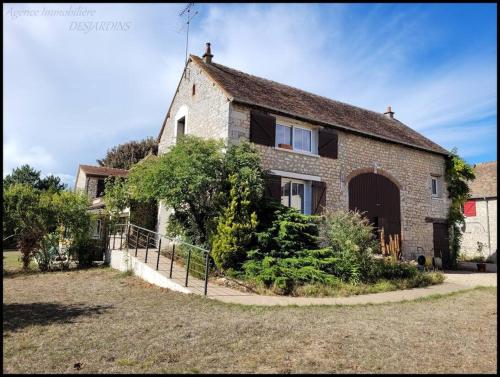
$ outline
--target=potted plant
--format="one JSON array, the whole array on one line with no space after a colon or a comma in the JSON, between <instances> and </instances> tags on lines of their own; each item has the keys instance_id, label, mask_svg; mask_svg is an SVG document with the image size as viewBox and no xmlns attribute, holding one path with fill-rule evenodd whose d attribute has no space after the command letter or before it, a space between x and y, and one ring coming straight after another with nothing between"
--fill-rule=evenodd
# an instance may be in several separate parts
<instances>
[{"instance_id":1,"label":"potted plant","mask_svg":"<svg viewBox=\"0 0 500 377\"><path fill-rule=\"evenodd\" d=\"M477 263L478 272L486 272L486 266L483 249L484 248L484 244L483 243L478 241L477 244L477 251L479 255L479 256L478 260L481 261Z\"/></svg>"},{"instance_id":2,"label":"potted plant","mask_svg":"<svg viewBox=\"0 0 500 377\"><path fill-rule=\"evenodd\" d=\"M278 146L278 147L283 149L287 149L291 150L292 149L292 145L290 144L279 143Z\"/></svg>"}]
</instances>

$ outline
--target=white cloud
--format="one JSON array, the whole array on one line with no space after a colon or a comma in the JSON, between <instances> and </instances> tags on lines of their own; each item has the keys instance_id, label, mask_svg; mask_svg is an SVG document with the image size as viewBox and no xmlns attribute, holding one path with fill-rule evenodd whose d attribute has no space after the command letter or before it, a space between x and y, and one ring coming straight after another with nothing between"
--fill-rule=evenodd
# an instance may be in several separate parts
<instances>
[{"instance_id":1,"label":"white cloud","mask_svg":"<svg viewBox=\"0 0 500 377\"><path fill-rule=\"evenodd\" d=\"M54 165L55 159L43 146L36 145L34 146L25 147L15 142L11 141L5 144L3 149L4 153L3 168L3 175L5 176L10 173L11 173L12 169L24 164L28 164L37 169L50 169Z\"/></svg>"}]
</instances>

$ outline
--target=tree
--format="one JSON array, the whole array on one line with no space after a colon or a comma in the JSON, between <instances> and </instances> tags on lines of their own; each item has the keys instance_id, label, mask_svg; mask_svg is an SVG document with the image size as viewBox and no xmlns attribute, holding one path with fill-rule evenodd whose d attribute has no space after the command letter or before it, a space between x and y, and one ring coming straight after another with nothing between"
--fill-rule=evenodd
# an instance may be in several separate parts
<instances>
[{"instance_id":1,"label":"tree","mask_svg":"<svg viewBox=\"0 0 500 377\"><path fill-rule=\"evenodd\" d=\"M27 270L34 252L38 247L44 235L49 232L49 228L54 218L53 206L51 206L50 193L38 190L27 184L21 184L18 183L9 185L3 192L4 228L5 229L5 219L8 219L10 225L18 236L18 246L22 255L23 269Z\"/></svg>"},{"instance_id":2,"label":"tree","mask_svg":"<svg viewBox=\"0 0 500 377\"><path fill-rule=\"evenodd\" d=\"M30 165L26 164L20 167L13 169L12 173L6 176L3 182L5 187L15 184L25 184L34 188L46 191L49 190L56 191L60 191L65 189L65 185L61 182L59 177L51 175L41 178L41 172L32 168Z\"/></svg>"},{"instance_id":3,"label":"tree","mask_svg":"<svg viewBox=\"0 0 500 377\"><path fill-rule=\"evenodd\" d=\"M57 192L53 191L43 191L26 184L15 183L3 189L4 230L6 218L18 236L18 246L22 255L23 268L28 270L29 262L40 247L46 247L42 243L48 235L64 229L67 237L73 241L84 238L89 234L90 220L87 210L88 206L88 198L83 194L79 194L68 191Z\"/></svg>"},{"instance_id":4,"label":"tree","mask_svg":"<svg viewBox=\"0 0 500 377\"><path fill-rule=\"evenodd\" d=\"M157 154L158 146L156 141L153 137L149 137L140 141L131 141L114 147L108 150L105 157L102 159L98 159L97 162L100 166L124 169L129 169L135 164L145 157L150 153Z\"/></svg>"},{"instance_id":5,"label":"tree","mask_svg":"<svg viewBox=\"0 0 500 377\"><path fill-rule=\"evenodd\" d=\"M222 214L218 219L217 230L212 241L212 255L217 266L223 270L230 268L236 268L245 260L246 254L246 250L251 241L257 226L257 216L255 211L251 211L250 193L249 182L245 180L239 182L236 174L232 174L229 179L231 187L230 194L230 204L224 210Z\"/></svg>"},{"instance_id":6,"label":"tree","mask_svg":"<svg viewBox=\"0 0 500 377\"><path fill-rule=\"evenodd\" d=\"M115 177L108 177L105 181L105 190L104 201L106 210L110 218L112 223L116 222L118 220L120 215L126 208L130 206L130 199L129 189L127 184L125 178Z\"/></svg>"},{"instance_id":7,"label":"tree","mask_svg":"<svg viewBox=\"0 0 500 377\"><path fill-rule=\"evenodd\" d=\"M464 204L470 196L470 189L467 183L475 179L473 168L462 159L457 153L457 149L453 148L451 155L446 161L446 167L445 178L447 183L449 196L451 203L448 218L448 222L450 229L450 239L451 263L452 267L456 266L458 256L460 249L462 235L460 228L464 223L464 217L462 209Z\"/></svg>"},{"instance_id":8,"label":"tree","mask_svg":"<svg viewBox=\"0 0 500 377\"><path fill-rule=\"evenodd\" d=\"M167 233L173 235L181 234L194 244L207 247L209 242L210 235L215 227L215 219L219 214L222 200L227 194L221 193L220 186L223 168L222 142L214 140L207 140L187 134L176 143L169 152L155 159L150 159L140 164L134 165L129 173L128 180L133 198L144 201L152 199L164 201L167 207L174 209L169 219Z\"/></svg>"},{"instance_id":9,"label":"tree","mask_svg":"<svg viewBox=\"0 0 500 377\"><path fill-rule=\"evenodd\" d=\"M13 169L12 173L7 175L4 179L3 183L4 187L8 187L14 184L24 184L35 188L38 186L40 179L40 173L42 172L36 170L27 164L20 167Z\"/></svg>"},{"instance_id":10,"label":"tree","mask_svg":"<svg viewBox=\"0 0 500 377\"><path fill-rule=\"evenodd\" d=\"M49 175L39 180L37 186L40 190L51 191L59 192L65 189L66 185L65 184L61 182L60 177L58 177L53 175Z\"/></svg>"}]
</instances>

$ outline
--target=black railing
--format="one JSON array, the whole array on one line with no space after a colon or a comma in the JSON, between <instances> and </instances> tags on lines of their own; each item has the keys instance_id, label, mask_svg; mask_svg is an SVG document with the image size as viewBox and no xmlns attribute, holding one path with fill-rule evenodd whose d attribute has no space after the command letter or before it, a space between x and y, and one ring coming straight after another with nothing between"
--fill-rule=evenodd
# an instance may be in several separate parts
<instances>
[{"instance_id":1,"label":"black railing","mask_svg":"<svg viewBox=\"0 0 500 377\"><path fill-rule=\"evenodd\" d=\"M169 269L169 278L172 278L174 263L183 264L186 270L183 278L185 287L188 287L189 279L189 274L204 281L204 295L207 295L208 284L208 280L210 269L210 251L194 245L189 244L180 240L168 237L164 235L133 224L116 224L109 227L107 234L107 244L109 249L133 251L136 258L139 250L145 250L144 263L147 263L150 252L156 253L156 270L159 270L160 258L161 255L170 260ZM162 239L168 241L163 243L164 247L170 242L171 247L166 247L162 250Z\"/></svg>"}]
</instances>

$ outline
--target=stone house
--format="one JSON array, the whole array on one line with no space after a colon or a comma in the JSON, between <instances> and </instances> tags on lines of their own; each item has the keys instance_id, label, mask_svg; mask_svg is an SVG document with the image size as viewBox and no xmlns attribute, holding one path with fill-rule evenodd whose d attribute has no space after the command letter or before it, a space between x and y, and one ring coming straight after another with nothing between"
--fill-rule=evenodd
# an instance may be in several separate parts
<instances>
[{"instance_id":1,"label":"stone house","mask_svg":"<svg viewBox=\"0 0 500 377\"><path fill-rule=\"evenodd\" d=\"M483 245L484 256L489 258L496 262L497 246L497 161L475 164L474 167L474 172L477 178L470 183L471 197L464 205L465 224L463 228L463 235L461 248L461 252L468 256L476 256L478 253L478 241Z\"/></svg>"},{"instance_id":2,"label":"stone house","mask_svg":"<svg viewBox=\"0 0 500 377\"><path fill-rule=\"evenodd\" d=\"M92 201L91 205L89 207L89 212L96 215L98 217L102 217L105 206L103 199L105 184L105 179L111 176L116 177L126 178L129 170L87 165L82 165L80 164L78 169L74 191L82 191L86 193ZM98 238L101 234L103 222L102 218L97 218L94 223L92 234L94 238ZM124 221L129 218L130 211L128 208L124 210L123 215Z\"/></svg>"},{"instance_id":3,"label":"stone house","mask_svg":"<svg viewBox=\"0 0 500 377\"><path fill-rule=\"evenodd\" d=\"M158 136L159 154L165 153L185 133L207 138L223 139L230 144L245 140L253 142L261 154L263 167L272 174L267 186L267 195L274 197L306 214L319 214L326 210L357 210L363 212L386 236L398 234L403 255L409 257L416 253L443 255L445 260L448 250L448 229L446 222L449 204L444 176L448 151L397 120L390 106L385 113L379 113L336 101L233 69L214 62L209 43L202 58L190 55ZM163 232L168 216L168 211L160 202L157 229Z\"/></svg>"}]
</instances>

